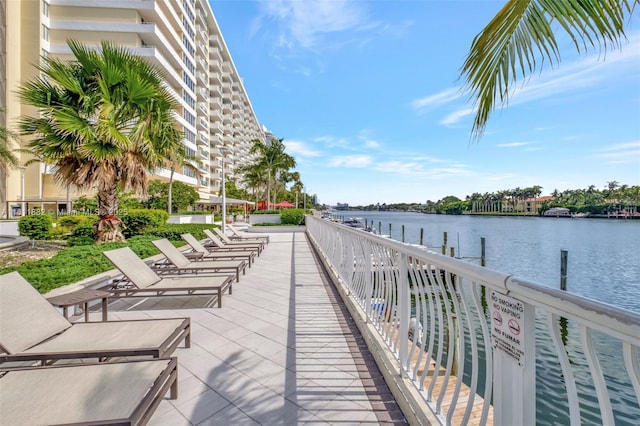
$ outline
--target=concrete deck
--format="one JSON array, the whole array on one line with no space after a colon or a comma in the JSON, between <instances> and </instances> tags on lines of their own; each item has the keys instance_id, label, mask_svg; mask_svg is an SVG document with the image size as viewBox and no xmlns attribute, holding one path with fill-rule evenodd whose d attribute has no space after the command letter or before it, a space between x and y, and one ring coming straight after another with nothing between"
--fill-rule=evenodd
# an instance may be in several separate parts
<instances>
[{"instance_id":1,"label":"concrete deck","mask_svg":"<svg viewBox=\"0 0 640 426\"><path fill-rule=\"evenodd\" d=\"M156 425L198 425L401 424L406 422L356 328L318 263L303 232L270 233L271 242L262 254L233 287L233 295L224 294L222 308L208 307L209 301L202 297L135 299L114 301L109 307L109 319L157 318L189 316L192 322L192 348L178 348L175 354L179 361L179 396L177 400L164 399L150 422ZM100 312L92 313L98 321Z\"/></svg>"}]
</instances>

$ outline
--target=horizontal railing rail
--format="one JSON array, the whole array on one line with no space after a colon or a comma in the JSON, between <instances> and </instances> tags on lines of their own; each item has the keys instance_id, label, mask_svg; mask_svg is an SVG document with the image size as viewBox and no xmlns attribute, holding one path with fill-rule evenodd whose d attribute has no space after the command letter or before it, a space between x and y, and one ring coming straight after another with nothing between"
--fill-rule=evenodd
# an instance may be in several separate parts
<instances>
[{"instance_id":1,"label":"horizontal railing rail","mask_svg":"<svg viewBox=\"0 0 640 426\"><path fill-rule=\"evenodd\" d=\"M640 372L638 356L640 341L640 315L470 263L315 217L306 216L307 233L332 275L344 289L367 323L372 325L385 347L397 362L399 369L415 388L441 424L553 424L634 424L640 416Z\"/></svg>"}]
</instances>

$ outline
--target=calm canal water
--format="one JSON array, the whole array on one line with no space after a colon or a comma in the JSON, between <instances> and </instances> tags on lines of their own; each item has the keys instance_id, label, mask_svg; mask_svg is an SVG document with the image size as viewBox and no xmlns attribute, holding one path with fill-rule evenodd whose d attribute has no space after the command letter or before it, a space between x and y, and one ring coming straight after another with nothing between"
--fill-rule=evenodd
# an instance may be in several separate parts
<instances>
[{"instance_id":1,"label":"calm canal water","mask_svg":"<svg viewBox=\"0 0 640 426\"><path fill-rule=\"evenodd\" d=\"M365 218L369 225L385 234L389 234L390 223L392 238L401 241L403 224L406 243L420 243L420 229L424 230L423 244L439 251L443 243L443 233L448 232L448 246L455 248L456 255L465 258L479 257L481 252L480 239L486 237L486 267L551 287L560 288L560 250L568 250L568 291L598 301L640 313L640 221L624 220L514 217L456 216L392 212L339 211L336 216ZM567 399L564 381L554 348L541 317L536 320L536 361L537 425L569 425ZM594 333L594 341L607 383L613 406L616 425L639 425L640 404L625 372L619 344L606 336ZM584 355L578 327L565 319L563 327L566 347L571 357L580 401L581 423L587 425L602 425L597 401Z\"/></svg>"},{"instance_id":2,"label":"calm canal water","mask_svg":"<svg viewBox=\"0 0 640 426\"><path fill-rule=\"evenodd\" d=\"M432 247L440 247L443 242L443 233L448 232L448 246L455 248L456 257L480 257L480 237L486 238L486 267L551 287L559 288L560 278L560 253L563 249L568 251L568 291L589 298L640 313L640 221L628 220L521 217L501 217L457 215L439 215L399 212L340 211L335 215L363 218L378 231L379 224L383 234L389 234L390 223L392 239L402 241L402 224L405 228L405 242L416 244L420 242L420 228L424 230L423 244Z\"/></svg>"}]
</instances>

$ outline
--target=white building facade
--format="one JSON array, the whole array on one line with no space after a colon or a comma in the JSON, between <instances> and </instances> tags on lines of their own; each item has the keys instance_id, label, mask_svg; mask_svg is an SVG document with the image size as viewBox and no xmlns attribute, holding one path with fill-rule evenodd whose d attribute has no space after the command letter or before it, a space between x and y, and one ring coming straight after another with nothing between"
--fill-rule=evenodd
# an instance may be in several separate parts
<instances>
[{"instance_id":1,"label":"white building facade","mask_svg":"<svg viewBox=\"0 0 640 426\"><path fill-rule=\"evenodd\" d=\"M0 79L0 107L5 108L4 116L0 116L0 124L14 130L19 116L38 114L33 108L20 103L15 91L20 85L36 76L38 71L33 65L40 61L40 55L72 59L66 40L74 39L90 46L98 46L103 39L127 47L134 53L145 58L165 75L167 87L177 100L176 118L184 133L185 153L196 159L175 172L174 179L191 185L198 191L203 204L208 202L210 196L219 194L222 178L222 154L227 179L235 179L237 167L250 160L249 151L252 140L265 138L241 79L237 71L208 1L200 0L0 0L0 45L0 65L5 72ZM20 200L23 192L26 200L49 205L68 196L74 198L81 194L71 193L56 184L44 163L30 165L25 171L10 170L0 184L5 192L0 195L10 202ZM168 180L169 170L159 169L149 178ZM27 154L19 154L21 165L30 159Z\"/></svg>"}]
</instances>

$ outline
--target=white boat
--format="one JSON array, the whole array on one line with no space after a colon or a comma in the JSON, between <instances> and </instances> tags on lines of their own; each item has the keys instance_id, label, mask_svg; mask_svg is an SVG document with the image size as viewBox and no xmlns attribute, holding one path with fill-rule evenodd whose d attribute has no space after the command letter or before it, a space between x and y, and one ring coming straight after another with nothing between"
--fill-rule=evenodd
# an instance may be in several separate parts
<instances>
[{"instance_id":1,"label":"white boat","mask_svg":"<svg viewBox=\"0 0 640 426\"><path fill-rule=\"evenodd\" d=\"M575 213L570 216L573 218L584 218L589 217L590 213Z\"/></svg>"}]
</instances>

